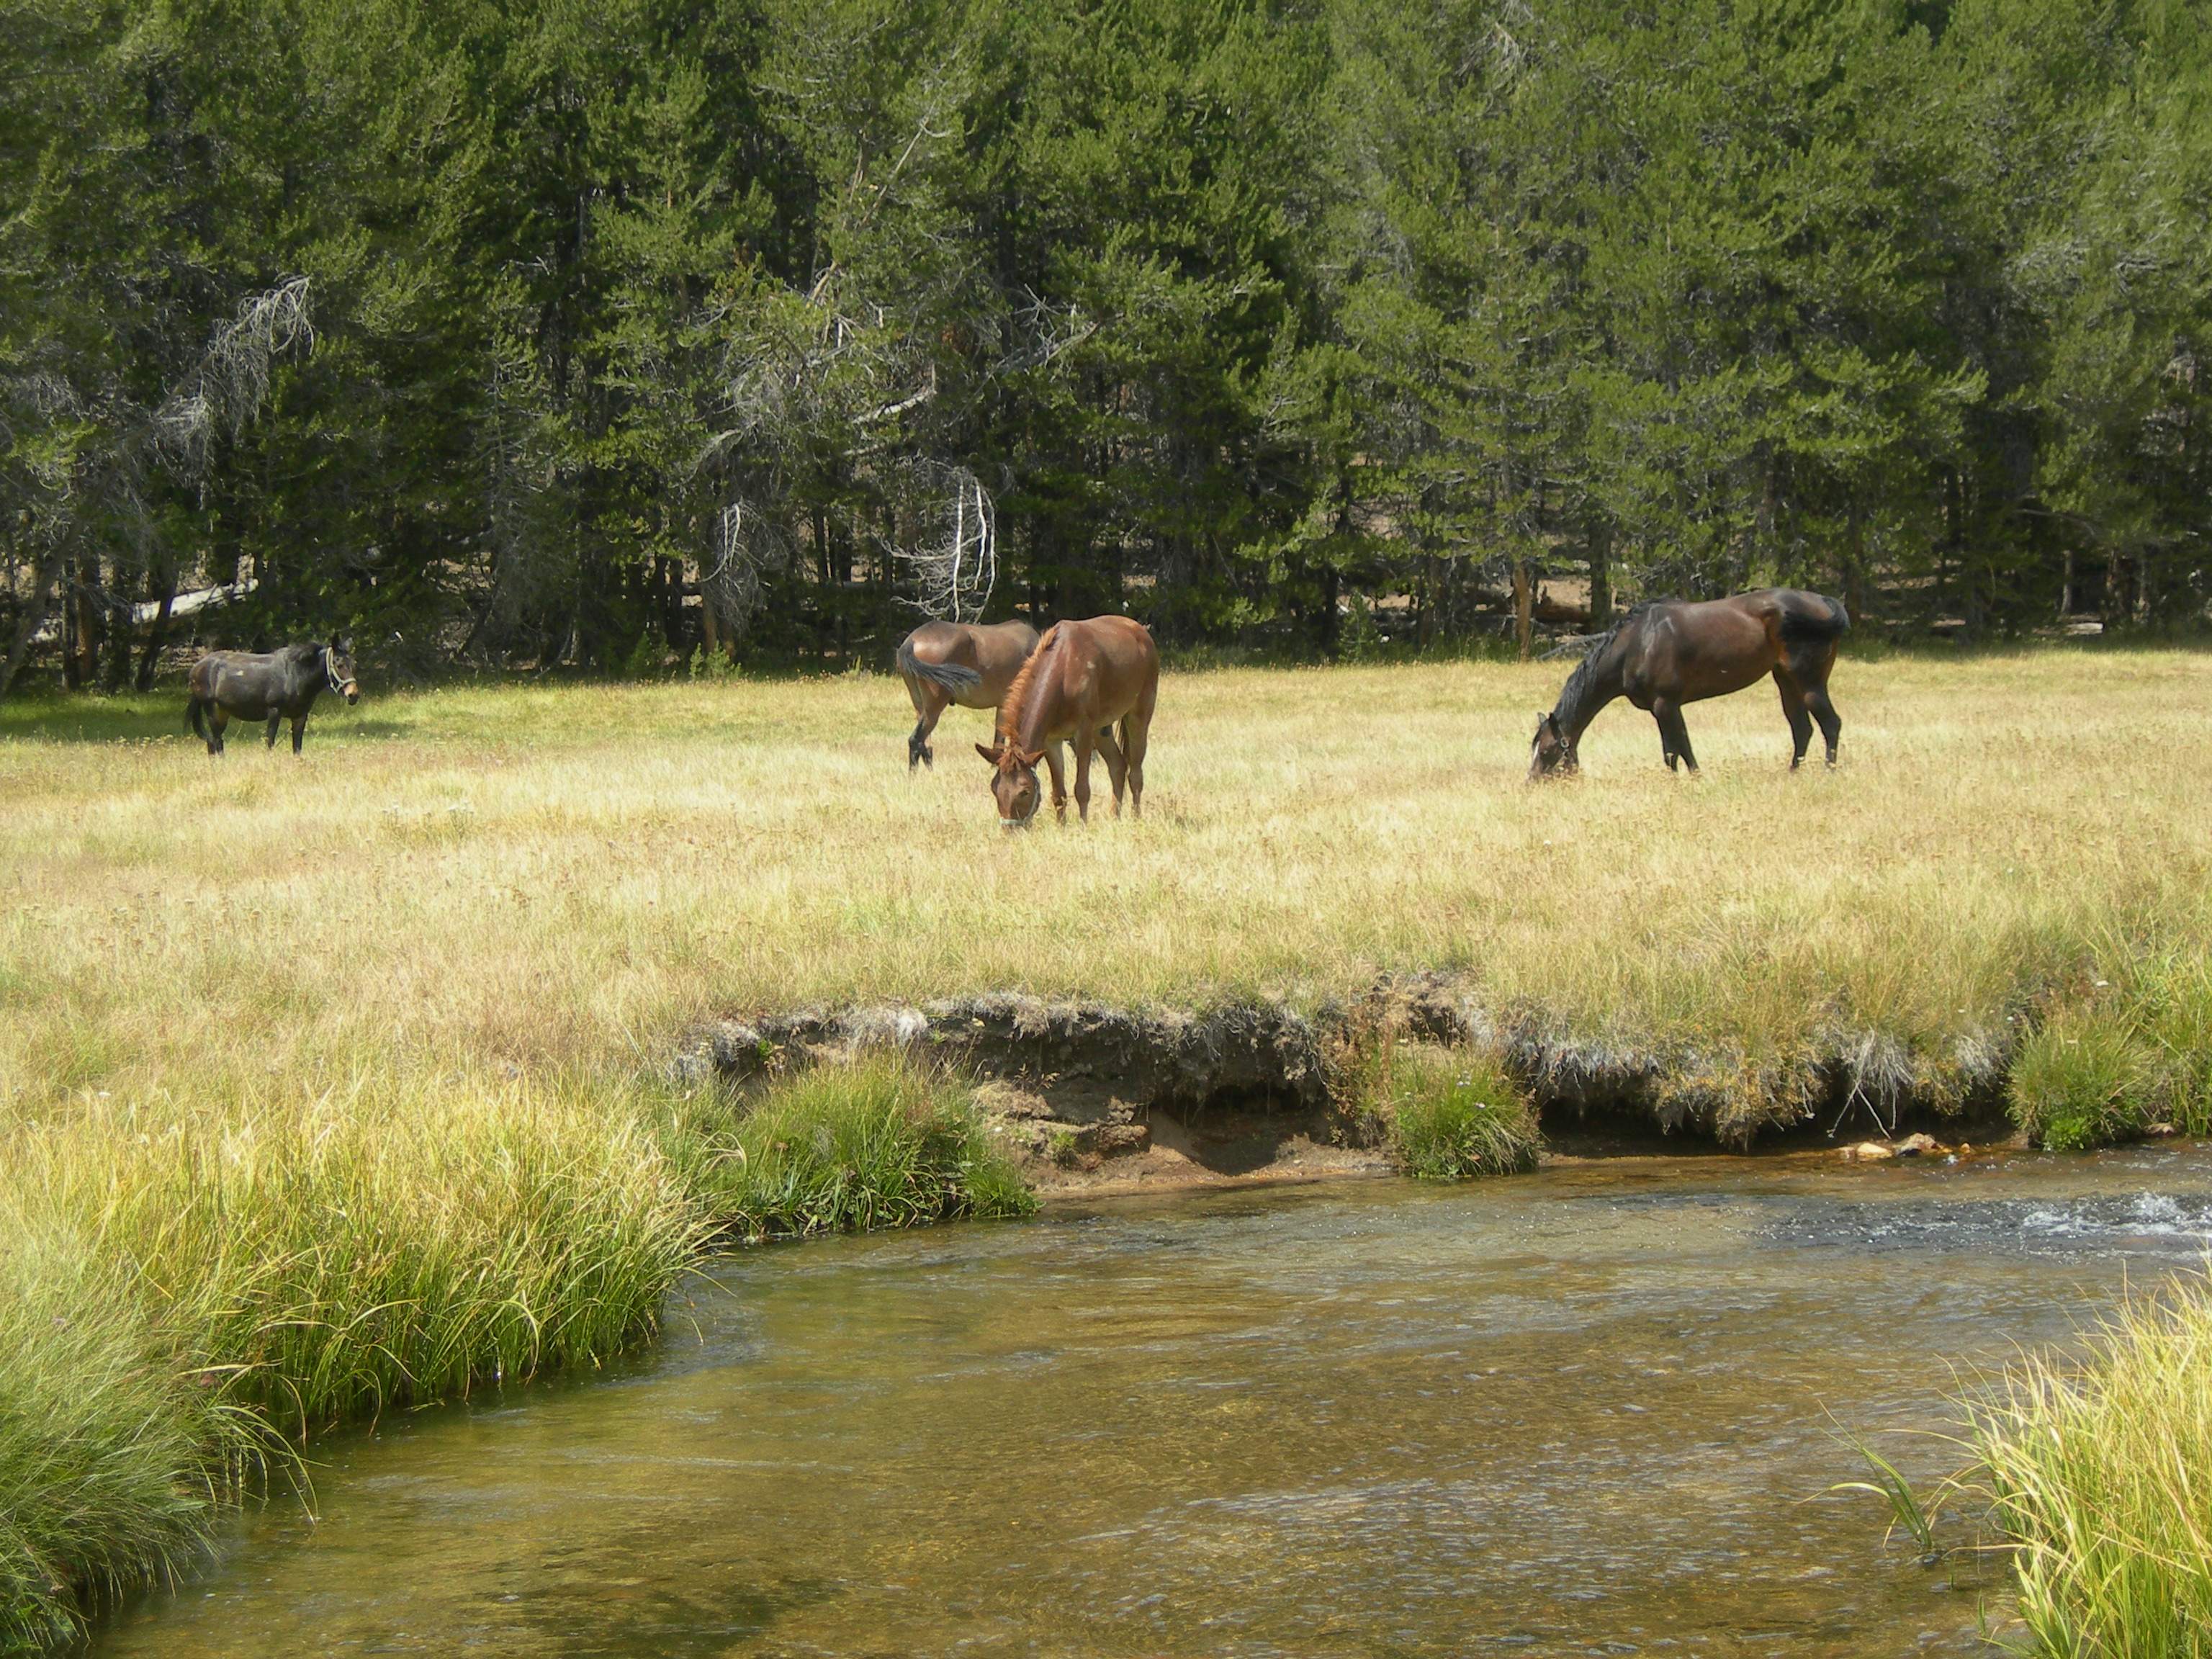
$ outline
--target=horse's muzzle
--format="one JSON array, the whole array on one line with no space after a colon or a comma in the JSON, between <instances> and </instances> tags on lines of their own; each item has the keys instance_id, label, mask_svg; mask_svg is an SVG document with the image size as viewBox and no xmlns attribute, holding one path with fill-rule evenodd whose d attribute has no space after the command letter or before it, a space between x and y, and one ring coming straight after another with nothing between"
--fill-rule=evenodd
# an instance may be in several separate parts
<instances>
[{"instance_id":1,"label":"horse's muzzle","mask_svg":"<svg viewBox=\"0 0 2212 1659\"><path fill-rule=\"evenodd\" d=\"M357 704L360 700L360 695L357 685L349 682L343 689L343 693L347 702L349 706Z\"/></svg>"}]
</instances>

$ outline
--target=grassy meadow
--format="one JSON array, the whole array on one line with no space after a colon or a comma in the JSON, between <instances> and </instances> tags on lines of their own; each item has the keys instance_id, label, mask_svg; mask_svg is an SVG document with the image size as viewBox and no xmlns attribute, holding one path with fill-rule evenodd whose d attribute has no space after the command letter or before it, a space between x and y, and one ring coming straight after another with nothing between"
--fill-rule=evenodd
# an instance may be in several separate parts
<instances>
[{"instance_id":1,"label":"grassy meadow","mask_svg":"<svg viewBox=\"0 0 2212 1659\"><path fill-rule=\"evenodd\" d=\"M2179 651L2050 649L1948 659L1846 657L1835 678L1844 764L1790 774L1786 725L1765 690L1690 711L1703 777L1668 775L1650 719L1619 706L1585 739L1582 779L1525 787L1526 741L1566 665L1464 665L1171 673L1162 687L1143 823L1106 819L1102 766L1092 826L1002 834L971 747L987 718L955 709L938 729L936 771L908 775L905 695L892 678L444 689L319 709L301 760L240 740L217 763L182 732L178 696L0 705L0 1647L65 1635L84 1593L134 1582L190 1554L214 1504L326 1422L549 1364L589 1364L649 1328L669 1284L718 1237L1020 1209L1024 1199L954 1089L893 1069L810 1105L802 1079L750 1118L670 1080L666 1060L694 1021L735 1010L1005 989L1187 1005L1256 994L1310 1006L1358 994L1386 969L1451 969L1497 1012L1603 1049L1662 1054L1711 1127L1741 1131L1797 1109L1820 1058L1864 1053L1937 1097L1967 1054L2006 1055L2018 1115L2055 1145L2091 1144L2161 1121L2201 1131L2212 1108L2212 980L2204 953L2212 842L2212 658ZM1444 1160L1482 1159L1462 1114L1434 1128Z\"/></svg>"}]
</instances>

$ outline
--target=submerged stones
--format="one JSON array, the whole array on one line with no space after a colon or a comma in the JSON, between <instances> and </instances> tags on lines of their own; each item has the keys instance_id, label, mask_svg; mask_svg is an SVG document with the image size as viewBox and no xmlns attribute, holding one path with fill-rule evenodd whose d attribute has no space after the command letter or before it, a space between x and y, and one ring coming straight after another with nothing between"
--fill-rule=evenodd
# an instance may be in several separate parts
<instances>
[{"instance_id":1,"label":"submerged stones","mask_svg":"<svg viewBox=\"0 0 2212 1659\"><path fill-rule=\"evenodd\" d=\"M1926 1156L1962 1156L1973 1151L1971 1145L1962 1144L1955 1149L1945 1146L1926 1133L1917 1133L1892 1142L1868 1140L1842 1147L1839 1156L1846 1162L1880 1162Z\"/></svg>"}]
</instances>

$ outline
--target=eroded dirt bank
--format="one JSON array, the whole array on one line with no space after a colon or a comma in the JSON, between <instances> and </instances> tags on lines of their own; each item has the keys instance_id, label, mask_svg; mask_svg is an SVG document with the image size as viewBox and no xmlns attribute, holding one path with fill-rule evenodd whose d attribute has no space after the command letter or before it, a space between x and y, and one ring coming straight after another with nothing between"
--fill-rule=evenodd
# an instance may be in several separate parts
<instances>
[{"instance_id":1,"label":"eroded dirt bank","mask_svg":"<svg viewBox=\"0 0 2212 1659\"><path fill-rule=\"evenodd\" d=\"M678 1060L684 1073L746 1088L779 1072L890 1046L941 1060L977 1079L976 1097L1024 1157L1031 1178L1045 1189L1103 1189L1382 1173L1389 1169L1378 1124L1361 1109L1352 1081L1359 1056L1386 1040L1485 1048L1499 1054L1537 1106L1547 1136L1559 1152L1802 1147L1939 1123L2002 1133L2004 1080L2016 1018L2003 1036L1960 1040L1946 1055L1915 1054L1891 1037L1838 1029L1789 1060L1755 1061L1723 1046L1636 1044L1575 1036L1537 1009L1492 1013L1464 982L1445 975L1382 978L1357 1001L1302 1012L1283 1002L1238 1000L1194 1011L1127 1007L1003 993L929 1002L790 1011L719 1021L696 1030Z\"/></svg>"}]
</instances>

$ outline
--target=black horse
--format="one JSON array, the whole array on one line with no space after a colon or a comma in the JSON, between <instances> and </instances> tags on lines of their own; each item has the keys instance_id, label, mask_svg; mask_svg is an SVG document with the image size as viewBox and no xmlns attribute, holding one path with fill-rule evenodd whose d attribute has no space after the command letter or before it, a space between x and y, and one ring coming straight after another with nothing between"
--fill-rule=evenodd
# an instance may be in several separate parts
<instances>
[{"instance_id":1,"label":"black horse","mask_svg":"<svg viewBox=\"0 0 2212 1659\"><path fill-rule=\"evenodd\" d=\"M315 700L325 688L343 696L348 704L358 703L359 692L349 642L334 635L327 645L305 642L268 653L213 652L194 663L189 676L187 715L192 730L205 740L210 756L223 753L225 728L231 719L267 721L267 745L273 749L282 720L289 719L294 754L301 751L306 723ZM212 714L212 730L205 721Z\"/></svg>"},{"instance_id":2,"label":"black horse","mask_svg":"<svg viewBox=\"0 0 2212 1659\"><path fill-rule=\"evenodd\" d=\"M1816 720L1822 731L1828 764L1836 763L1841 724L1826 689L1849 617L1844 606L1834 599L1802 590L1763 589L1709 602L1658 601L1639 606L1597 643L1566 683L1552 713L1541 716L1532 747L1530 778L1577 769L1579 738L1602 708L1622 696L1655 716L1667 765L1698 770L1680 711L1685 703L1741 690L1770 673L1778 687L1794 739L1793 769L1802 762Z\"/></svg>"}]
</instances>

